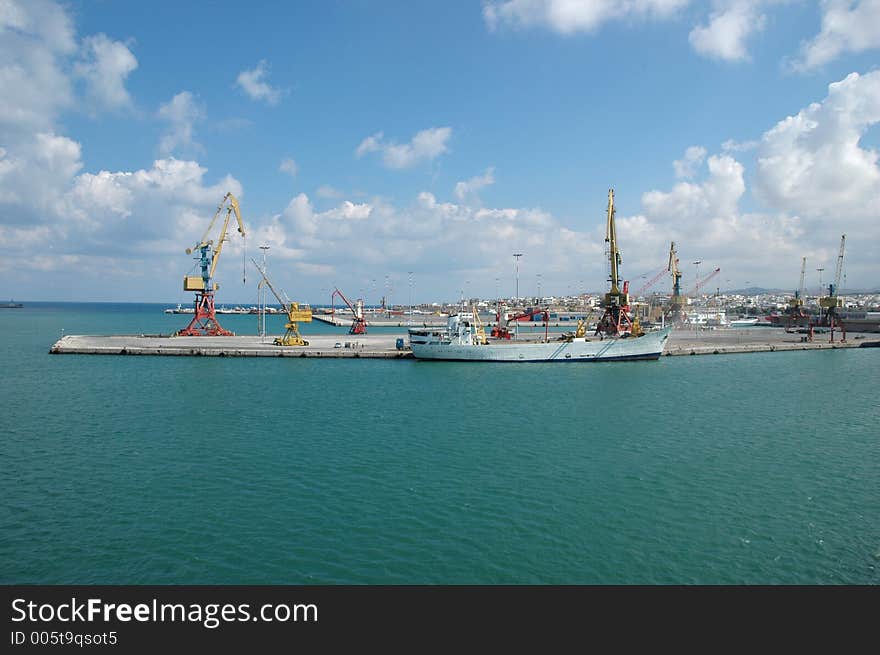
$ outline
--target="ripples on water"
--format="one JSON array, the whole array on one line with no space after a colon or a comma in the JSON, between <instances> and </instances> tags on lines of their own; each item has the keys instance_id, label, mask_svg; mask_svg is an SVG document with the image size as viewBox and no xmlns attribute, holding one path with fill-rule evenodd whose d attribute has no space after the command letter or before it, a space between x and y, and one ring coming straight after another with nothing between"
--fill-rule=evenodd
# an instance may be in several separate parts
<instances>
[{"instance_id":1,"label":"ripples on water","mask_svg":"<svg viewBox=\"0 0 880 655\"><path fill-rule=\"evenodd\" d=\"M167 331L168 318L139 311L67 307L24 310L27 314L0 315L4 337L5 407L0 425L0 582L71 583L720 583L877 583L880 563L880 452L875 392L880 374L880 350L672 358L653 363L488 366L452 363L48 356L46 352L60 332Z\"/></svg>"}]
</instances>

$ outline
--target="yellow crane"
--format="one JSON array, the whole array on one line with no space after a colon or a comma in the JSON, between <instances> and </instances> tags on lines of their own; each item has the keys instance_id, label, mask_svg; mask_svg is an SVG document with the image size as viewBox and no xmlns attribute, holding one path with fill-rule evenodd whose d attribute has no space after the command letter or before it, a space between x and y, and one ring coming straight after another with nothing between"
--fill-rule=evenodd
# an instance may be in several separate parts
<instances>
[{"instance_id":1,"label":"yellow crane","mask_svg":"<svg viewBox=\"0 0 880 655\"><path fill-rule=\"evenodd\" d=\"M474 335L477 343L481 345L486 345L488 342L485 331L485 326L479 316L477 308L472 305L472 311L474 319L475 330Z\"/></svg>"},{"instance_id":2,"label":"yellow crane","mask_svg":"<svg viewBox=\"0 0 880 655\"><path fill-rule=\"evenodd\" d=\"M620 336L626 334L638 336L642 333L637 322L635 326L628 315L629 307L628 281L624 281L621 288L619 272L621 257L617 241L615 221L614 190L609 188L608 197L606 235L605 241L608 245L610 268L609 280L611 284L610 291L605 294L603 305L604 313L597 325L596 334L604 333L610 336Z\"/></svg>"},{"instance_id":3,"label":"yellow crane","mask_svg":"<svg viewBox=\"0 0 880 655\"><path fill-rule=\"evenodd\" d=\"M238 226L238 230L242 237L246 236L238 201L232 193L228 192L221 202L202 238L194 247L186 249L186 254L191 254L196 250L200 251L200 259L201 275L184 277L183 290L195 292L195 314L188 327L178 332L179 336L230 336L234 333L222 328L217 321L214 308L214 292L220 287L213 280L218 261L224 244L227 240L227 232L231 216L234 212ZM225 206L226 213L219 236L216 242L208 238L212 231L216 222Z\"/></svg>"},{"instance_id":4,"label":"yellow crane","mask_svg":"<svg viewBox=\"0 0 880 655\"><path fill-rule=\"evenodd\" d=\"M838 310L844 307L843 299L839 295L839 290L843 266L845 246L845 233L841 237L834 282L829 284L828 289L828 295L819 298L818 303L820 307L820 324L831 328L831 335L830 339L833 343L835 328L839 328L842 333L841 340L845 342L846 338L845 327L840 317Z\"/></svg>"},{"instance_id":5,"label":"yellow crane","mask_svg":"<svg viewBox=\"0 0 880 655\"><path fill-rule=\"evenodd\" d=\"M671 275L673 284L669 307L669 314L673 322L679 322L683 320L684 316L684 308L687 303L687 298L681 293L681 280L682 274L678 267L679 261L674 241L671 243L667 270Z\"/></svg>"},{"instance_id":6,"label":"yellow crane","mask_svg":"<svg viewBox=\"0 0 880 655\"><path fill-rule=\"evenodd\" d=\"M273 344L283 346L305 346L309 345L307 341L303 339L299 332L298 327L299 322L312 322L312 313L309 307L300 308L299 303L293 302L288 299L283 299L279 293L270 282L265 272L256 261L252 259L253 263L262 276L261 285L265 284L272 292L287 314L288 318L288 322L285 326L286 332L284 336L275 338Z\"/></svg>"}]
</instances>

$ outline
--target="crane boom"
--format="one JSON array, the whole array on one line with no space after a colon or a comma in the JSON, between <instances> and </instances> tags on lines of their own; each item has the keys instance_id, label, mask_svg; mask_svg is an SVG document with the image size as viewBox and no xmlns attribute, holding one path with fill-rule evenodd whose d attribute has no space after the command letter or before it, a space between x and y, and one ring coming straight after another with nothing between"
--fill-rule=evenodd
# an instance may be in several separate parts
<instances>
[{"instance_id":1,"label":"crane boom","mask_svg":"<svg viewBox=\"0 0 880 655\"><path fill-rule=\"evenodd\" d=\"M290 302L284 300L269 280L265 272L257 262L252 257L252 262L260 273L265 283L269 288L284 310L288 312L290 308Z\"/></svg>"},{"instance_id":2,"label":"crane boom","mask_svg":"<svg viewBox=\"0 0 880 655\"><path fill-rule=\"evenodd\" d=\"M609 255L611 270L611 294L615 295L619 294L619 273L618 269L621 259L617 243L615 220L614 195L613 189L609 189L608 196L606 233L605 241L609 244Z\"/></svg>"},{"instance_id":3,"label":"crane boom","mask_svg":"<svg viewBox=\"0 0 880 655\"><path fill-rule=\"evenodd\" d=\"M605 241L608 245L611 287L609 292L605 294L603 304L604 314L597 324L596 334L605 334L616 337L623 335L638 336L639 331L628 315L629 309L629 282L625 281L621 284L619 269L621 258L616 233L614 199L614 190L609 188L608 197L606 235Z\"/></svg>"},{"instance_id":4,"label":"crane boom","mask_svg":"<svg viewBox=\"0 0 880 655\"><path fill-rule=\"evenodd\" d=\"M633 298L637 298L643 294L647 290L651 287L662 277L667 273L667 268L665 267L660 269L651 280L646 283L641 287L633 294Z\"/></svg>"},{"instance_id":5,"label":"crane boom","mask_svg":"<svg viewBox=\"0 0 880 655\"><path fill-rule=\"evenodd\" d=\"M184 275L183 287L184 291L195 291L195 299L194 316L189 325L176 333L181 336L231 336L233 333L221 327L217 321L214 306L214 293L219 287L213 280L219 258L225 241L231 215L234 211L237 220L239 233L245 238L246 234L237 199L231 192L227 192L217 209L200 241L192 248L186 248L186 254L192 254L194 250L199 250L199 259L200 275ZM220 214L228 201L228 206L222 228L216 243L208 238ZM243 273L243 283L246 282L246 273Z\"/></svg>"},{"instance_id":6,"label":"crane boom","mask_svg":"<svg viewBox=\"0 0 880 655\"><path fill-rule=\"evenodd\" d=\"M307 341L302 338L298 329L298 322L312 322L312 316L311 309L307 306L301 309L298 303L289 300L285 300L272 284L265 272L265 270L252 258L253 263L262 276L261 284L265 283L281 305L288 316L288 321L286 325L286 334L282 337L277 337L274 341L275 345L288 346L305 346L309 345Z\"/></svg>"},{"instance_id":7,"label":"crane boom","mask_svg":"<svg viewBox=\"0 0 880 655\"><path fill-rule=\"evenodd\" d=\"M336 287L331 295L331 307L336 296L339 296L352 312L354 318L349 333L352 334L366 334L366 328L367 324L363 312L363 301L359 298L354 306L343 293ZM335 315L335 309L332 310Z\"/></svg>"},{"instance_id":8,"label":"crane boom","mask_svg":"<svg viewBox=\"0 0 880 655\"><path fill-rule=\"evenodd\" d=\"M836 266L834 286L830 291L830 296L836 296L839 290L842 273L845 247L845 233L841 237L839 253Z\"/></svg>"},{"instance_id":9,"label":"crane boom","mask_svg":"<svg viewBox=\"0 0 880 655\"><path fill-rule=\"evenodd\" d=\"M229 223L232 213L236 216L238 231L244 239L246 235L239 204L235 196L231 192L227 192L217 209L199 243L192 248L186 248L186 254L190 254L195 250L211 247L214 243L208 237L218 217L223 209L227 200L229 204L219 237L218 242L213 254L212 261L209 272L209 277L213 278L222 248L225 241Z\"/></svg>"},{"instance_id":10,"label":"crane boom","mask_svg":"<svg viewBox=\"0 0 880 655\"><path fill-rule=\"evenodd\" d=\"M799 285L797 295L796 297L801 301L801 304L803 304L803 299L805 291L805 275L806 257L802 257L802 266L801 268Z\"/></svg>"},{"instance_id":11,"label":"crane boom","mask_svg":"<svg viewBox=\"0 0 880 655\"><path fill-rule=\"evenodd\" d=\"M713 271L698 281L692 289L688 292L687 296L692 296L698 292L706 283L717 275L721 271L720 267L716 267Z\"/></svg>"}]
</instances>

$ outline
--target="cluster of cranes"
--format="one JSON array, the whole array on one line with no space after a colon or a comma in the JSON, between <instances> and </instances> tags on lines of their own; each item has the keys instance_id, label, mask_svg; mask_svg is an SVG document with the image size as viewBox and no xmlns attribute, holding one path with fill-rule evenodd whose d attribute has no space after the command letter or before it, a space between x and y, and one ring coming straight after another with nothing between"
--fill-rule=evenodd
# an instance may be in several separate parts
<instances>
[{"instance_id":1,"label":"cluster of cranes","mask_svg":"<svg viewBox=\"0 0 880 655\"><path fill-rule=\"evenodd\" d=\"M217 319L215 311L214 293L220 287L213 279L224 244L228 239L227 235L232 214L236 217L238 231L245 240L246 234L238 200L231 192L225 195L200 241L192 248L187 248L185 253L199 252L200 275L185 275L183 285L184 291L195 291L194 315L187 327L177 332L178 336L232 336L234 333L222 327ZM285 335L274 339L275 345L294 346L309 345L299 334L298 323L312 321L311 309L289 300L283 292L279 292L271 283L264 270L256 261L252 259L254 265L260 273L262 278L259 287L267 286L282 306L288 318ZM216 222L225 208L226 213L216 240L209 238ZM243 283L246 283L246 265L243 269ZM246 258L246 248L242 256Z\"/></svg>"},{"instance_id":2,"label":"cluster of cranes","mask_svg":"<svg viewBox=\"0 0 880 655\"><path fill-rule=\"evenodd\" d=\"M220 325L215 313L214 294L219 287L213 279L233 214L236 220L238 231L244 240L246 235L238 201L232 193L226 193L201 239L194 247L185 249L188 255L198 251L200 274L184 276L183 290L195 292L194 315L189 324L176 334L183 336L229 336L234 334ZM604 295L602 306L603 312L596 328L596 335L637 337L643 333L638 318L632 316L628 281L621 279L619 268L622 261L618 244L615 221L614 190L609 188L606 221L606 238L610 267L610 291ZM838 294L843 267L845 235L842 235L834 280L828 287L828 294L819 298L820 316L815 324L804 309L804 292L806 257L802 258L799 287L788 306L788 327L809 325L811 339L813 326L830 327L832 342L835 329L840 329L845 340L845 332L838 311L844 304ZM703 278L698 278L692 289L683 294L681 288L681 273L675 242L671 242L667 264L636 292L635 297L640 296L668 273L672 278L672 293L663 314L673 323L686 321L687 298L697 293L722 270L717 267ZM287 314L286 333L274 340L275 345L290 346L309 345L299 332L298 323L313 321L310 307L292 301L273 286L264 268L251 259L261 276L259 287L267 286ZM367 325L362 299L352 302L336 287L331 297L331 312L335 313L334 301L337 297L350 309L353 318L349 334L365 334ZM550 322L546 308L527 309L506 322L542 317L545 325ZM507 325L502 325L500 310L491 335L496 338L510 339L511 335ZM208 238L225 208L225 216L216 240ZM583 336L586 328L581 321L576 336ZM485 332L480 324L480 333L485 340ZM246 266L242 278L246 283Z\"/></svg>"},{"instance_id":3,"label":"cluster of cranes","mask_svg":"<svg viewBox=\"0 0 880 655\"><path fill-rule=\"evenodd\" d=\"M844 233L841 237L835 272L834 281L828 284L827 295L818 297L819 314L817 318L812 316L805 310L805 287L806 257L802 257L799 285L793 297L789 299L786 320L786 329L791 329L803 327L808 327L809 340L812 340L814 327L825 327L830 329L830 338L833 342L835 330L840 330L842 340L846 340L846 331L838 310L843 307L843 299L839 296L840 284L842 278L846 236Z\"/></svg>"},{"instance_id":4,"label":"cluster of cranes","mask_svg":"<svg viewBox=\"0 0 880 655\"><path fill-rule=\"evenodd\" d=\"M622 261L618 245L615 222L614 191L609 189L606 222L606 238L610 267L610 291L605 294L602 305L603 315L597 324L596 333L611 336L640 336L642 331L638 318L632 316L628 281L621 281L619 267ZM672 279L672 293L668 304L664 311L664 317L674 323L680 323L686 320L686 307L688 303L688 297L698 294L703 287L721 271L720 267L716 267L707 275L698 279L694 286L686 294L681 291L681 273L675 242L671 242L667 265L661 269L633 295L636 299L668 273Z\"/></svg>"}]
</instances>

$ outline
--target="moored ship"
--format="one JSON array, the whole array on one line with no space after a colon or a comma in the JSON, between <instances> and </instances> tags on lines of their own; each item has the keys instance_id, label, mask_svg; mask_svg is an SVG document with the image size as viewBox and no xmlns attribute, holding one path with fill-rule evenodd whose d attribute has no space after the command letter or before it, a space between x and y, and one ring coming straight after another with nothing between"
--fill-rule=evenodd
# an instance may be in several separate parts
<instances>
[{"instance_id":1,"label":"moored ship","mask_svg":"<svg viewBox=\"0 0 880 655\"><path fill-rule=\"evenodd\" d=\"M523 341L500 339L483 339L479 329L457 315L449 317L446 328L409 328L409 340L413 355L417 359L454 361L509 362L583 362L641 360L656 360L661 356L671 331L670 327L636 336L609 337L604 335L592 337L563 336L555 340Z\"/></svg>"}]
</instances>

